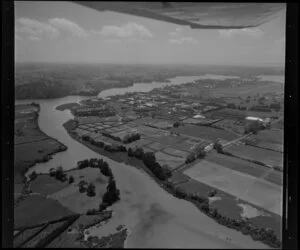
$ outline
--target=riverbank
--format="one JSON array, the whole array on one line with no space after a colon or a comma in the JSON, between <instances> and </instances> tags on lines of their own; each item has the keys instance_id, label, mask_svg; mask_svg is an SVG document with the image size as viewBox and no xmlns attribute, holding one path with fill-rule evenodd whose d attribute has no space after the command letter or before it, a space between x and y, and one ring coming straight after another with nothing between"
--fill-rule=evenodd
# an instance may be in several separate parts
<instances>
[{"instance_id":1,"label":"riverbank","mask_svg":"<svg viewBox=\"0 0 300 250\"><path fill-rule=\"evenodd\" d=\"M50 137L41 130L38 123L40 108L39 104L31 103L33 104L21 105L16 105L15 116L15 132L14 149L15 153L14 172L15 199L19 198L26 193L26 186L24 186L25 174L31 167L38 163L43 163L48 161L56 154L67 150L67 147L56 139Z\"/></svg>"},{"instance_id":2,"label":"riverbank","mask_svg":"<svg viewBox=\"0 0 300 250\"><path fill-rule=\"evenodd\" d=\"M275 248L280 247L281 244L274 231L266 230L265 227L258 227L252 224L249 220L245 219L234 219L221 214L218 211L218 209L209 206L208 197L204 197L195 195L176 188L174 186L171 182L167 181L161 181L146 167L142 161L133 157L128 157L127 152L119 152L111 153L107 151L103 148L95 146L77 136L70 131L72 122L70 120L63 125L73 139L76 140L92 150L113 160L127 165L136 167L142 170L148 174L158 185L170 194L178 198L187 200L193 204L202 212L220 224L243 233L246 235L250 235L253 240L258 240L270 246Z\"/></svg>"}]
</instances>

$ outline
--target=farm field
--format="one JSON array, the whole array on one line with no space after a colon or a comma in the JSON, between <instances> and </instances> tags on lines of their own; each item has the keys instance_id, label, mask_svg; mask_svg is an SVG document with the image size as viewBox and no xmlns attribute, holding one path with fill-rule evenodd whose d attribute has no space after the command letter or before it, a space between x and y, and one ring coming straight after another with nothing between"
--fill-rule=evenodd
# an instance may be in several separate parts
<instances>
[{"instance_id":1,"label":"farm field","mask_svg":"<svg viewBox=\"0 0 300 250\"><path fill-rule=\"evenodd\" d=\"M26 240L28 239L40 230L44 226L39 226L41 227L37 227L30 229L28 229L21 233L17 236L14 238L13 243L13 247L16 248Z\"/></svg>"},{"instance_id":2,"label":"farm field","mask_svg":"<svg viewBox=\"0 0 300 250\"><path fill-rule=\"evenodd\" d=\"M264 112L258 111L244 110L232 109L228 108L224 108L224 109L215 110L207 112L204 114L208 117L215 118L213 119L221 118L231 120L244 120L246 117L251 116L262 118L267 118L273 116L277 116L278 114L278 112Z\"/></svg>"},{"instance_id":3,"label":"farm field","mask_svg":"<svg viewBox=\"0 0 300 250\"><path fill-rule=\"evenodd\" d=\"M24 172L29 167L38 161L43 161L47 156L59 151L61 151L63 148L62 144L50 138L48 139L35 142L16 145L14 147L14 162L15 160L14 169L14 173L15 183L17 183L21 181L22 180L22 176Z\"/></svg>"},{"instance_id":4,"label":"farm field","mask_svg":"<svg viewBox=\"0 0 300 250\"><path fill-rule=\"evenodd\" d=\"M241 172L242 173L251 175L254 177L259 177L267 173L269 170L268 168L258 165L254 163L222 154L218 153L210 153L205 159L210 162L217 164L218 164L232 170Z\"/></svg>"},{"instance_id":5,"label":"farm field","mask_svg":"<svg viewBox=\"0 0 300 250\"><path fill-rule=\"evenodd\" d=\"M172 170L185 163L185 159L180 157L171 156L171 155L160 152L156 152L155 155L157 162L162 166L167 165L170 170Z\"/></svg>"},{"instance_id":6,"label":"farm field","mask_svg":"<svg viewBox=\"0 0 300 250\"><path fill-rule=\"evenodd\" d=\"M274 183L278 185L281 185L282 187L283 181L283 173L275 170L271 170L262 178L265 179L267 181Z\"/></svg>"},{"instance_id":7,"label":"farm field","mask_svg":"<svg viewBox=\"0 0 300 250\"><path fill-rule=\"evenodd\" d=\"M191 178L197 181L202 182L210 186L217 188L248 202L280 215L281 215L282 188L277 185L272 184L263 180L258 179L248 175L242 174L239 172L233 171L227 168L217 164L203 160L184 172L187 175Z\"/></svg>"},{"instance_id":8,"label":"farm field","mask_svg":"<svg viewBox=\"0 0 300 250\"><path fill-rule=\"evenodd\" d=\"M108 178L104 176L100 173L99 169L89 168L84 169L68 171L68 175L74 177L74 182L66 188L62 189L57 192L50 195L49 197L58 201L65 207L69 209L75 213L86 213L88 209L98 208L102 199L103 194L106 192L106 187L108 182ZM92 182L95 184L95 188L96 196L92 197L87 196L85 192L80 194L78 184L82 179L88 183Z\"/></svg>"},{"instance_id":9,"label":"farm field","mask_svg":"<svg viewBox=\"0 0 300 250\"><path fill-rule=\"evenodd\" d=\"M214 141L218 139L221 139L229 141L233 140L238 138L239 137L235 134L231 132L224 130L203 126L185 125L177 128L172 128L171 131L178 133L200 138L206 140Z\"/></svg>"},{"instance_id":10,"label":"farm field","mask_svg":"<svg viewBox=\"0 0 300 250\"><path fill-rule=\"evenodd\" d=\"M245 201L238 200L235 196L217 189L216 197L210 199L210 206L218 209L218 212L225 216L236 219L242 219L243 209L239 204L246 204L254 208L258 211L256 216L249 218L249 221L255 225L262 226L271 226L272 230L273 228L278 236L281 237L281 216L273 213L269 212L262 208L251 204ZM211 190L215 188L207 184L191 179L190 181L185 182L181 184L175 185L183 190L188 193L198 193L199 195L206 196ZM185 176L184 174L181 175Z\"/></svg>"},{"instance_id":11,"label":"farm field","mask_svg":"<svg viewBox=\"0 0 300 250\"><path fill-rule=\"evenodd\" d=\"M235 120L227 119L223 119L220 121L212 124L214 125L211 126L226 129L228 129L236 133L243 134L245 129L244 128L243 124L242 126L243 120Z\"/></svg>"},{"instance_id":12,"label":"farm field","mask_svg":"<svg viewBox=\"0 0 300 250\"><path fill-rule=\"evenodd\" d=\"M47 244L46 248L87 248L87 246L77 238L80 236L80 226L82 226L85 228L90 226L96 223L99 223L108 219L111 217L111 214L108 212L105 213L97 215L82 215L65 231L56 238L48 245Z\"/></svg>"},{"instance_id":13,"label":"farm field","mask_svg":"<svg viewBox=\"0 0 300 250\"><path fill-rule=\"evenodd\" d=\"M231 145L224 150L236 156L242 157L246 159L259 161L267 165L274 166L279 166L283 167L283 155L282 153L260 148L250 146L240 145Z\"/></svg>"},{"instance_id":14,"label":"farm field","mask_svg":"<svg viewBox=\"0 0 300 250\"><path fill-rule=\"evenodd\" d=\"M283 145L283 131L267 130L261 130L255 137L260 141L270 143L279 144Z\"/></svg>"},{"instance_id":15,"label":"farm field","mask_svg":"<svg viewBox=\"0 0 300 250\"><path fill-rule=\"evenodd\" d=\"M284 145L280 144L271 143L260 141L259 141L253 144L253 146L254 146L262 148L271 150L276 151L283 153L284 153ZM250 145L252 145L250 142L249 146Z\"/></svg>"},{"instance_id":16,"label":"farm field","mask_svg":"<svg viewBox=\"0 0 300 250\"><path fill-rule=\"evenodd\" d=\"M33 194L28 196L17 205L14 209L14 228L16 229L20 227L27 227L43 223L49 221L61 218L73 214L73 212L53 199L44 197L43 195Z\"/></svg>"},{"instance_id":17,"label":"farm field","mask_svg":"<svg viewBox=\"0 0 300 250\"><path fill-rule=\"evenodd\" d=\"M271 125L271 128L283 130L284 128L284 119L280 119L280 120L276 122Z\"/></svg>"},{"instance_id":18,"label":"farm field","mask_svg":"<svg viewBox=\"0 0 300 250\"><path fill-rule=\"evenodd\" d=\"M30 189L31 189L33 193L37 193L45 196L50 195L56 192L69 186L68 182L62 182L58 180L57 180L53 177L52 177L48 174L39 174L37 178L34 180L30 182Z\"/></svg>"}]
</instances>

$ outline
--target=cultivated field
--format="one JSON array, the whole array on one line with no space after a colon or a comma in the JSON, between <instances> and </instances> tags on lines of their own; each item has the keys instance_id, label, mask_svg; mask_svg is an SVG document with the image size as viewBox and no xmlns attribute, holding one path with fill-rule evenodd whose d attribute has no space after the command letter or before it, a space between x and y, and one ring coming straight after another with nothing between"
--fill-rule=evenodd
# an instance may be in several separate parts
<instances>
[{"instance_id":1,"label":"cultivated field","mask_svg":"<svg viewBox=\"0 0 300 250\"><path fill-rule=\"evenodd\" d=\"M34 180L30 182L30 187L33 193L37 193L45 196L50 195L63 189L70 185L68 182L62 182L58 180L57 180L53 177L52 177L48 174L39 174L37 178Z\"/></svg>"},{"instance_id":2,"label":"cultivated field","mask_svg":"<svg viewBox=\"0 0 300 250\"><path fill-rule=\"evenodd\" d=\"M248 174L254 177L261 178L268 181L278 185L282 185L283 178L283 174L282 173L254 163L233 157L222 154L214 153L210 153L206 158L207 161L214 163L245 174Z\"/></svg>"},{"instance_id":3,"label":"cultivated field","mask_svg":"<svg viewBox=\"0 0 300 250\"><path fill-rule=\"evenodd\" d=\"M222 120L213 124L213 126L224 129L228 129L236 133L243 134L244 132L244 124L242 124L243 120L238 120L226 119L222 119Z\"/></svg>"},{"instance_id":4,"label":"cultivated field","mask_svg":"<svg viewBox=\"0 0 300 250\"><path fill-rule=\"evenodd\" d=\"M155 155L156 159L161 166L167 165L171 170L178 167L183 164L185 163L185 159L180 157L171 156L171 155L160 152L156 152Z\"/></svg>"},{"instance_id":5,"label":"cultivated field","mask_svg":"<svg viewBox=\"0 0 300 250\"><path fill-rule=\"evenodd\" d=\"M230 153L236 156L242 157L246 159L258 161L271 166L279 166L283 167L283 155L282 153L269 150L265 149L258 148L250 146L240 145L234 145L227 147L225 151Z\"/></svg>"},{"instance_id":6,"label":"cultivated field","mask_svg":"<svg viewBox=\"0 0 300 250\"><path fill-rule=\"evenodd\" d=\"M63 145L54 140L49 138L49 139L15 145L14 148L14 173L15 183L20 181L22 180L22 176L28 167L32 166L33 165L38 161L42 161L47 158L47 155L51 155L53 153L58 151L62 146Z\"/></svg>"},{"instance_id":7,"label":"cultivated field","mask_svg":"<svg viewBox=\"0 0 300 250\"><path fill-rule=\"evenodd\" d=\"M27 227L43 223L49 221L61 218L65 216L72 215L73 212L53 199L42 196L38 194L32 194L24 199L18 206L14 208L14 228L23 227Z\"/></svg>"},{"instance_id":8,"label":"cultivated field","mask_svg":"<svg viewBox=\"0 0 300 250\"><path fill-rule=\"evenodd\" d=\"M239 172L231 170L218 164L217 164L203 160L184 172L188 176L193 179L224 191L237 197L241 199L263 208L267 210L275 213L281 215L282 193L282 188L277 185L272 184L263 180L258 179L248 175L243 174Z\"/></svg>"},{"instance_id":9,"label":"cultivated field","mask_svg":"<svg viewBox=\"0 0 300 250\"><path fill-rule=\"evenodd\" d=\"M205 159L210 162L221 165L229 169L236 171L238 171L242 173L251 175L254 177L258 177L258 178L266 173L269 169L265 167L240 159L229 156L222 154L217 153L213 153L208 155Z\"/></svg>"},{"instance_id":10,"label":"cultivated field","mask_svg":"<svg viewBox=\"0 0 300 250\"><path fill-rule=\"evenodd\" d=\"M284 128L284 119L283 119L279 120L279 121L272 124L271 127L275 129L278 129L283 130Z\"/></svg>"},{"instance_id":11,"label":"cultivated field","mask_svg":"<svg viewBox=\"0 0 300 250\"><path fill-rule=\"evenodd\" d=\"M260 141L269 143L278 144L284 145L283 144L283 131L273 130L262 130L264 131L260 131L256 136L256 138Z\"/></svg>"},{"instance_id":12,"label":"cultivated field","mask_svg":"<svg viewBox=\"0 0 300 250\"><path fill-rule=\"evenodd\" d=\"M181 127L171 129L171 131L178 133L200 138L206 140L214 141L218 139L221 139L229 141L233 140L238 138L238 136L234 133L224 130L203 126L186 125L182 126L179 126Z\"/></svg>"}]
</instances>

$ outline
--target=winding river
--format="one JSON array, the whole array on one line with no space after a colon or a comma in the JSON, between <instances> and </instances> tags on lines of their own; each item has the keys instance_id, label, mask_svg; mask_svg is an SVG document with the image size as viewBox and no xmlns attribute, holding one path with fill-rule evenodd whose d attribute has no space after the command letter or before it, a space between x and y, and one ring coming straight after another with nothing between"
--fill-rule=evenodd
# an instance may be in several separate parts
<instances>
[{"instance_id":1,"label":"winding river","mask_svg":"<svg viewBox=\"0 0 300 250\"><path fill-rule=\"evenodd\" d=\"M100 156L109 163L115 177L117 185L121 193L121 201L112 206L113 216L111 220L106 224L99 228L95 227L89 229L91 235L108 235L117 225L125 224L129 231L129 235L125 243L125 247L134 248L256 248L260 249L268 247L262 243L253 240L249 237L238 232L220 225L213 220L202 213L192 204L186 201L174 197L164 190L144 172L133 167L118 163L108 158ZM44 100L16 101L16 104L22 103L26 103L34 101L40 104L39 127L48 135L58 140L67 146L68 150L54 155L52 160L41 164L37 164L29 170L38 172L47 173L50 168L62 165L64 169L69 169L74 167L77 161L84 158L99 157L99 155L71 138L61 125L73 117L69 111L60 111L56 110L56 106L66 103L79 102L87 97L72 96L58 99ZM181 83L190 81L190 78L181 79Z\"/></svg>"}]
</instances>

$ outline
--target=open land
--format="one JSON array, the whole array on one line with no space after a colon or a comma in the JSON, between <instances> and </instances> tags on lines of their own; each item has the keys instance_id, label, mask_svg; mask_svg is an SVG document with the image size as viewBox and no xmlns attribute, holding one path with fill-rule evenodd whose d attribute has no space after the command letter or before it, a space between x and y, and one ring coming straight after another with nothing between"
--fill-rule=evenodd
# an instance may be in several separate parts
<instances>
[{"instance_id":1,"label":"open land","mask_svg":"<svg viewBox=\"0 0 300 250\"><path fill-rule=\"evenodd\" d=\"M240 172L233 171L223 167L221 165L210 162L203 160L189 169L183 172L191 178L222 190L239 198L250 202L260 207L262 207L274 213L281 214L282 191L280 187L259 179L245 175ZM261 196L262 192L266 193L266 196Z\"/></svg>"},{"instance_id":2,"label":"open land","mask_svg":"<svg viewBox=\"0 0 300 250\"><path fill-rule=\"evenodd\" d=\"M38 118L39 106L35 104L31 105L17 105L15 109L15 141L14 152L15 156L14 173L14 182L17 184L22 184L24 174L28 168L32 166L36 163L46 161L54 154L61 151L66 150L65 146L56 140L50 138L46 135L39 129L37 120Z\"/></svg>"},{"instance_id":3,"label":"open land","mask_svg":"<svg viewBox=\"0 0 300 250\"><path fill-rule=\"evenodd\" d=\"M282 168L283 166L283 155L282 153L255 147L243 145L238 145L240 146L234 145L232 145L226 148L226 152L230 153L230 154L254 161L257 161L262 163L271 167L278 166Z\"/></svg>"}]
</instances>

